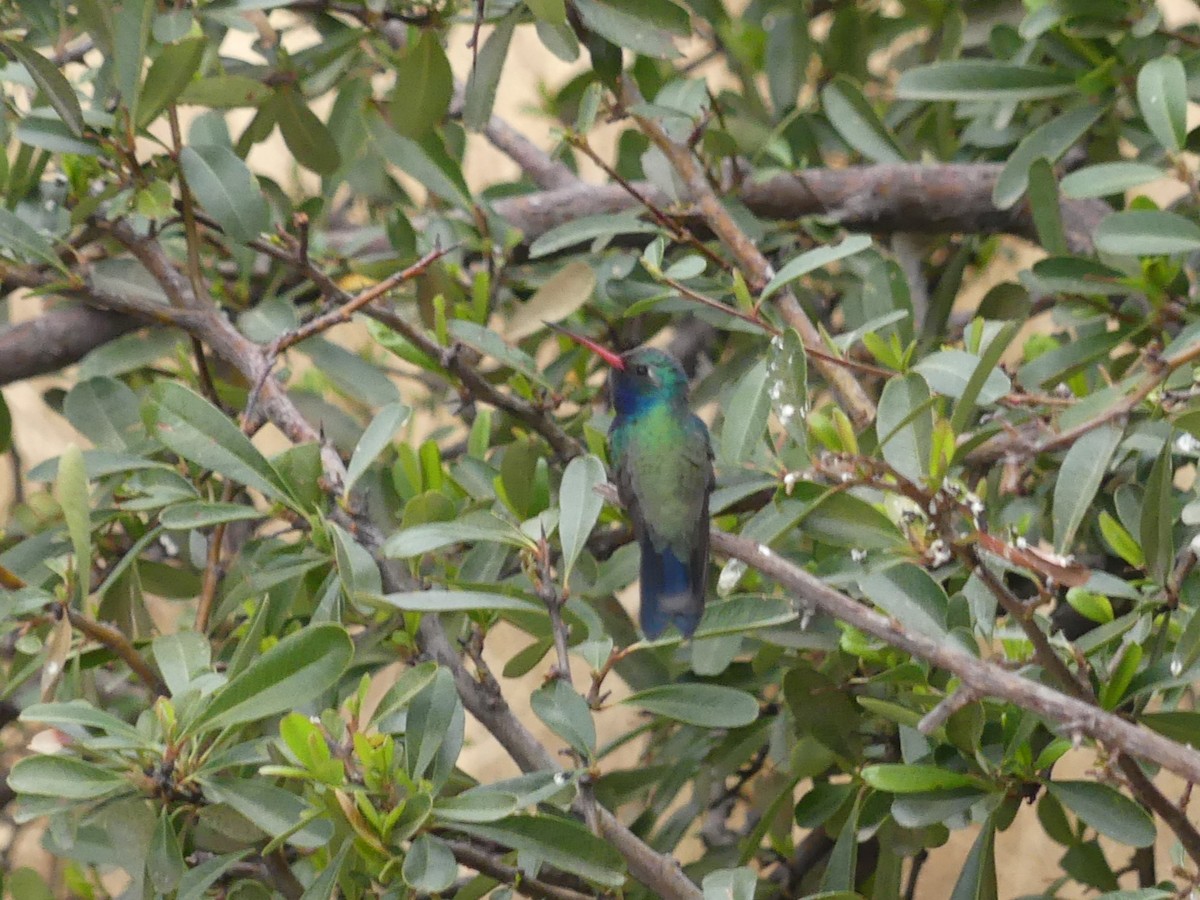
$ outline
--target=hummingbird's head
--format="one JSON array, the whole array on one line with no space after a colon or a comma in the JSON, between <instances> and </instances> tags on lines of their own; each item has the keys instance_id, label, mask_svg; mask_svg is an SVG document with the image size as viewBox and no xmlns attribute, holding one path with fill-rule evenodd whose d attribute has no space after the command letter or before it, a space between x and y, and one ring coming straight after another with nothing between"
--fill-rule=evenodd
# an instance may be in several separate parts
<instances>
[{"instance_id":1,"label":"hummingbird's head","mask_svg":"<svg viewBox=\"0 0 1200 900\"><path fill-rule=\"evenodd\" d=\"M623 354L620 358L622 366L614 366L609 379L610 393L614 409L618 415L632 415L658 403L685 404L687 395L687 380L685 372L677 361L663 351L653 348L639 348Z\"/></svg>"}]
</instances>

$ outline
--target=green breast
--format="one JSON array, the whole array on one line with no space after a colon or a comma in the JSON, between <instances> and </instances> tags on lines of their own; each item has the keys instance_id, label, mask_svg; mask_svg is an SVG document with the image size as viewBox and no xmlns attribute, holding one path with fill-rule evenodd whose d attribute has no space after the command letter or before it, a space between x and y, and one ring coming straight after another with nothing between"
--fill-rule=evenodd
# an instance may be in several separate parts
<instances>
[{"instance_id":1,"label":"green breast","mask_svg":"<svg viewBox=\"0 0 1200 900\"><path fill-rule=\"evenodd\" d=\"M702 515L709 478L708 439L703 425L686 411L681 413L665 404L651 408L632 420L616 423L610 435L613 462L618 472L618 481L623 480L633 492L641 515L658 549L668 546L678 554L689 553L696 538L697 524Z\"/></svg>"}]
</instances>

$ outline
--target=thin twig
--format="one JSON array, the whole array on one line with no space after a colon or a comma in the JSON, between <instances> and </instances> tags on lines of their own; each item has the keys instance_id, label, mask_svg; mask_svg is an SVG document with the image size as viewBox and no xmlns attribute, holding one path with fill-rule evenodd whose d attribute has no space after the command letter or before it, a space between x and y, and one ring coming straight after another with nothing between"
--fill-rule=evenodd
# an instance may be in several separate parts
<instances>
[{"instance_id":1,"label":"thin twig","mask_svg":"<svg viewBox=\"0 0 1200 900\"><path fill-rule=\"evenodd\" d=\"M593 150L587 140L581 135L569 134L566 139L570 145L578 149L643 206L660 225L668 230L678 242L686 244L694 248L723 271L729 271L731 266L702 241L682 222L664 212L651 198L618 172Z\"/></svg>"},{"instance_id":2,"label":"thin twig","mask_svg":"<svg viewBox=\"0 0 1200 900\"><path fill-rule=\"evenodd\" d=\"M550 883L543 878L532 878L497 858L493 853L464 840L446 839L447 844L460 864L506 884L514 885L519 893L540 900L593 900L594 894L585 894L575 890Z\"/></svg>"},{"instance_id":3,"label":"thin twig","mask_svg":"<svg viewBox=\"0 0 1200 900\"><path fill-rule=\"evenodd\" d=\"M165 684L155 671L120 631L105 624L93 620L64 604L70 623L88 638L106 647L126 664L156 695L166 696L169 692Z\"/></svg>"}]
</instances>

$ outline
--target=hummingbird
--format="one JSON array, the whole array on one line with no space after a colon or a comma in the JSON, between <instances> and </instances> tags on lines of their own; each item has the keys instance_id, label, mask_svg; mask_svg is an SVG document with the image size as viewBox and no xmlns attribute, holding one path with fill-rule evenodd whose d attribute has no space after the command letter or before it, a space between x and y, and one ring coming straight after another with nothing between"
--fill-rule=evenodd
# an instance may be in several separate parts
<instances>
[{"instance_id":1,"label":"hummingbird","mask_svg":"<svg viewBox=\"0 0 1200 900\"><path fill-rule=\"evenodd\" d=\"M705 604L709 545L709 498L714 486L711 442L706 424L689 410L687 376L678 361L659 349L643 347L619 354L586 337L550 323L546 324L593 352L611 367L608 383L611 404L615 414L608 433L610 456L619 497L629 514L640 549L641 628L648 638L658 638L671 623L687 638L694 634Z\"/></svg>"}]
</instances>

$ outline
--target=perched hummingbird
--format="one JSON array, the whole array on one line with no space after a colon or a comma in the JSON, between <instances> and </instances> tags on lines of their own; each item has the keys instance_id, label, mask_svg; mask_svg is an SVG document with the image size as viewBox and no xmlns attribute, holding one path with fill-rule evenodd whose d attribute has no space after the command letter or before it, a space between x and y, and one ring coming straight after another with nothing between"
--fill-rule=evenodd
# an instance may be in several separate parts
<instances>
[{"instance_id":1,"label":"perched hummingbird","mask_svg":"<svg viewBox=\"0 0 1200 900\"><path fill-rule=\"evenodd\" d=\"M615 413L609 432L610 455L619 496L630 515L641 550L641 626L647 637L656 638L673 622L684 636L692 636L699 622L705 604L709 542L709 497L714 485L710 437L706 425L688 409L686 375L677 360L655 348L638 348L620 355L585 337L555 325L549 325L600 356L612 369L608 380L611 403Z\"/></svg>"}]
</instances>

